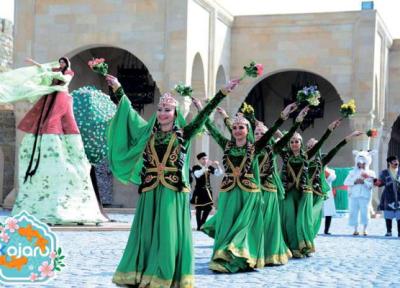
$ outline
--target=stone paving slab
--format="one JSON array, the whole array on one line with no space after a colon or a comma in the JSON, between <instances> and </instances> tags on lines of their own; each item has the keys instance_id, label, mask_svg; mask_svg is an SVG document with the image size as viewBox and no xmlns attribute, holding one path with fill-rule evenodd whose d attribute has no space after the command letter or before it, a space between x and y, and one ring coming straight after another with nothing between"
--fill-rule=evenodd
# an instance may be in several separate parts
<instances>
[{"instance_id":1,"label":"stone paving slab","mask_svg":"<svg viewBox=\"0 0 400 288\"><path fill-rule=\"evenodd\" d=\"M212 251L213 240L201 232L193 231L194 238L195 270L196 287L207 288L238 287L253 287L257 288L264 287L400 287L399 259L400 243L400 237L384 237L385 231L385 224L383 219L372 219L369 231L369 236L351 236L352 230L348 227L346 218L335 218L332 222L332 236L320 236L316 239L317 253L312 257L306 259L290 261L288 265L276 267L267 267L254 272L233 274L215 274L207 268ZM58 236L66 256L65 262L67 266L57 278L44 287L62 288L67 287L87 288L96 287L118 287L111 283L111 279L121 257L129 235L129 231L95 232L73 231L75 232L56 232ZM112 214L110 216L125 220L131 223L132 215L117 216ZM397 225L394 225L394 234L397 235ZM193 227L196 226L192 218Z\"/></svg>"}]
</instances>

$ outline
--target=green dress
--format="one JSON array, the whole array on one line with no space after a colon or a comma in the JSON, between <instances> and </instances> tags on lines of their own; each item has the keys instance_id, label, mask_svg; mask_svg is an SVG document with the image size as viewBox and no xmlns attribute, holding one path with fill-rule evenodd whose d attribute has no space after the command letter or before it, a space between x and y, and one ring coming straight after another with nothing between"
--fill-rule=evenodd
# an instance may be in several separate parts
<instances>
[{"instance_id":1,"label":"green dress","mask_svg":"<svg viewBox=\"0 0 400 288\"><path fill-rule=\"evenodd\" d=\"M258 157L259 161L261 186L264 203L263 208L264 230L264 242L265 264L268 265L280 265L287 264L288 260L293 256L283 238L282 226L279 205L279 201L284 199L285 191L279 175L276 159L276 155L280 153L296 130L298 125L294 125L289 132L276 143L269 141L268 145L263 149ZM278 122L276 122L274 126L266 132L276 132Z\"/></svg>"},{"instance_id":2,"label":"green dress","mask_svg":"<svg viewBox=\"0 0 400 288\"><path fill-rule=\"evenodd\" d=\"M318 152L324 141L324 136L313 148L305 153L302 149L300 155L294 155L290 148L286 148L280 153L283 160L282 173L282 181L284 185L286 193L285 199L281 201L280 206L281 217L284 239L295 258L300 258L311 255L310 253L315 252L313 222L313 197L312 184L309 178L308 168L309 164L308 159L312 157Z\"/></svg>"},{"instance_id":3,"label":"green dress","mask_svg":"<svg viewBox=\"0 0 400 288\"><path fill-rule=\"evenodd\" d=\"M263 144L267 141L267 144L261 151L258 157L260 172L260 177L261 189L264 202L263 208L264 230L264 243L265 265L280 265L287 264L292 255L283 238L279 208L279 201L284 198L285 191L279 175L276 159L276 155L284 148L298 127L294 127L281 139L275 144L272 136L284 122L280 117L269 130L265 134L261 140ZM231 130L231 120L225 117L224 122L228 129ZM208 232L212 232L212 227L207 226Z\"/></svg>"},{"instance_id":4,"label":"green dress","mask_svg":"<svg viewBox=\"0 0 400 288\"><path fill-rule=\"evenodd\" d=\"M343 146L348 142L344 139L336 146L329 153L322 157L320 152L318 152L314 159L310 161L309 169L309 173L310 177L313 187L313 222L314 238L318 234L321 224L323 203L327 198L327 192L331 189L325 179L325 167L333 158Z\"/></svg>"},{"instance_id":5,"label":"green dress","mask_svg":"<svg viewBox=\"0 0 400 288\"><path fill-rule=\"evenodd\" d=\"M111 122L107 132L108 154L111 171L121 182L138 184L140 194L134 219L126 248L112 280L115 284L124 285L137 285L141 287L194 287L193 270L193 257L192 236L190 218L188 174L188 160L190 153L190 140L202 127L206 118L225 96L222 92L218 93L195 118L190 124L186 125L181 113L177 110L177 119L171 132L162 132L158 127L155 114L148 122L141 118L136 111L131 108L131 104L121 88L116 93L118 97L122 97L115 115Z\"/></svg>"},{"instance_id":6,"label":"green dress","mask_svg":"<svg viewBox=\"0 0 400 288\"><path fill-rule=\"evenodd\" d=\"M211 231L215 238L212 257L209 267L212 270L220 272L232 273L251 270L255 268L261 268L265 265L264 254L264 238L263 203L259 183L259 173L257 157L261 150L248 139L246 145L242 147L235 146L234 141L230 141L220 134L216 127L209 120L206 124L207 128L220 147L224 149L224 162L225 173L221 185L218 203L218 211L203 227L212 227Z\"/></svg>"}]
</instances>

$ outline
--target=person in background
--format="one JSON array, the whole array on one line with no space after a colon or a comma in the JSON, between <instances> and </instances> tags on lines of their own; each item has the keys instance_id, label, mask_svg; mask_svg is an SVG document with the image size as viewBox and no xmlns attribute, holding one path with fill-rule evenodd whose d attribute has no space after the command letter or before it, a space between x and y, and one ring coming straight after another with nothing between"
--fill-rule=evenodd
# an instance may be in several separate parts
<instances>
[{"instance_id":1,"label":"person in background","mask_svg":"<svg viewBox=\"0 0 400 288\"><path fill-rule=\"evenodd\" d=\"M390 156L387 158L388 168L384 170L380 173L379 179L375 181L375 185L379 187L384 187L383 194L382 192L380 203L378 207L379 210L384 211L384 216L386 224L387 231L388 232L384 235L388 237L392 236L392 220L395 219L397 220L398 233L398 237L400 237L400 191L399 182L400 178L399 163L397 156Z\"/></svg>"},{"instance_id":2,"label":"person in background","mask_svg":"<svg viewBox=\"0 0 400 288\"><path fill-rule=\"evenodd\" d=\"M192 171L193 175L196 180L195 188L191 200L191 204L195 205L196 211L197 230L200 231L200 227L205 223L209 214L212 209L213 203L213 199L211 186L210 181L210 175L220 176L223 173L218 161L213 161L209 160L207 154L204 152L202 152L197 155L197 157L199 164L192 167Z\"/></svg>"},{"instance_id":3,"label":"person in background","mask_svg":"<svg viewBox=\"0 0 400 288\"><path fill-rule=\"evenodd\" d=\"M326 166L325 169L325 177L330 189L329 189L328 193L328 197L324 202L323 209L323 213L325 217L325 223L324 234L328 235L332 234L329 231L330 226L332 218L336 213L336 211L332 186L333 181L335 181L336 177L335 170L332 169Z\"/></svg>"},{"instance_id":4,"label":"person in background","mask_svg":"<svg viewBox=\"0 0 400 288\"><path fill-rule=\"evenodd\" d=\"M369 208L372 194L372 190L375 176L375 172L369 169L374 151L358 151L354 150L353 154L355 157L355 166L349 173L343 184L349 187L349 196L351 201L350 208L349 225L354 227L353 236L359 236L358 227L359 221L358 216L360 213L361 217L360 225L361 223L363 226L363 235L367 237L367 228L369 220Z\"/></svg>"}]
</instances>

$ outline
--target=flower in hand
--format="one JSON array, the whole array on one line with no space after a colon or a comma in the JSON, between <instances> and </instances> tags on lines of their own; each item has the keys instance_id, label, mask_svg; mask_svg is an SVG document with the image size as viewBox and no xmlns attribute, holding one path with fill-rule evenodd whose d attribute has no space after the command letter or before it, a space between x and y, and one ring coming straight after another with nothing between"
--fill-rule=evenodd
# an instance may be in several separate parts
<instances>
[{"instance_id":1,"label":"flower in hand","mask_svg":"<svg viewBox=\"0 0 400 288\"><path fill-rule=\"evenodd\" d=\"M174 90L180 95L184 97L192 97L193 90L191 86L186 86L182 84L179 84L175 86Z\"/></svg>"},{"instance_id":2,"label":"flower in hand","mask_svg":"<svg viewBox=\"0 0 400 288\"><path fill-rule=\"evenodd\" d=\"M297 94L296 99L299 104L305 102L312 106L318 106L320 103L321 94L316 86L310 85L312 86L304 87L303 89L298 91Z\"/></svg>"},{"instance_id":3,"label":"flower in hand","mask_svg":"<svg viewBox=\"0 0 400 288\"><path fill-rule=\"evenodd\" d=\"M112 87L113 91L115 92L121 85L116 77L115 77L111 75L107 74L106 77L106 81L108 85L108 86Z\"/></svg>"},{"instance_id":4,"label":"flower in hand","mask_svg":"<svg viewBox=\"0 0 400 288\"><path fill-rule=\"evenodd\" d=\"M241 80L243 80L246 76L249 77L255 78L262 75L263 73L263 65L255 62L256 61L251 61L249 65L248 66L244 66L243 68L245 72L243 76L242 75Z\"/></svg>"},{"instance_id":5,"label":"flower in hand","mask_svg":"<svg viewBox=\"0 0 400 288\"><path fill-rule=\"evenodd\" d=\"M103 76L106 76L108 72L108 64L106 63L104 58L96 58L89 61L88 64L91 70L95 71L94 72L99 74Z\"/></svg>"},{"instance_id":6,"label":"flower in hand","mask_svg":"<svg viewBox=\"0 0 400 288\"><path fill-rule=\"evenodd\" d=\"M371 138L376 138L378 136L378 132L377 129L373 128L369 130L366 132L366 135Z\"/></svg>"},{"instance_id":7,"label":"flower in hand","mask_svg":"<svg viewBox=\"0 0 400 288\"><path fill-rule=\"evenodd\" d=\"M348 118L352 116L356 113L356 108L355 101L353 100L348 101L350 102L341 105L340 110L341 115L345 118Z\"/></svg>"}]
</instances>

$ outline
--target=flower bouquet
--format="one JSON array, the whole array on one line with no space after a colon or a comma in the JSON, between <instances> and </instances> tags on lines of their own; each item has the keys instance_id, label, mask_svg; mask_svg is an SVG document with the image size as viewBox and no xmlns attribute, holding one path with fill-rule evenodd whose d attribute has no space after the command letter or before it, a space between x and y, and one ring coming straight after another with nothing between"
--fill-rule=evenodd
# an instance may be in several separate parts
<instances>
[{"instance_id":1,"label":"flower bouquet","mask_svg":"<svg viewBox=\"0 0 400 288\"><path fill-rule=\"evenodd\" d=\"M297 92L297 96L296 99L299 104L305 102L312 106L318 106L320 103L321 94L316 86L310 85L312 86L305 87Z\"/></svg>"},{"instance_id":2,"label":"flower bouquet","mask_svg":"<svg viewBox=\"0 0 400 288\"><path fill-rule=\"evenodd\" d=\"M340 112L343 118L348 118L352 116L356 113L356 108L355 101L353 100L351 100L347 103L342 104L340 108Z\"/></svg>"},{"instance_id":3,"label":"flower bouquet","mask_svg":"<svg viewBox=\"0 0 400 288\"><path fill-rule=\"evenodd\" d=\"M263 74L263 65L261 64L259 64L254 61L252 61L248 66L244 66L243 68L245 72L243 76L239 79L242 80L246 77L250 77L255 78Z\"/></svg>"},{"instance_id":4,"label":"flower bouquet","mask_svg":"<svg viewBox=\"0 0 400 288\"><path fill-rule=\"evenodd\" d=\"M371 129L369 129L366 133L367 136L371 138L376 138L378 136L378 132L377 129L373 128Z\"/></svg>"},{"instance_id":5,"label":"flower bouquet","mask_svg":"<svg viewBox=\"0 0 400 288\"><path fill-rule=\"evenodd\" d=\"M192 96L193 90L191 86L186 86L182 84L179 84L174 87L174 91L178 93L180 95L184 97L188 97L192 98Z\"/></svg>"},{"instance_id":6,"label":"flower bouquet","mask_svg":"<svg viewBox=\"0 0 400 288\"><path fill-rule=\"evenodd\" d=\"M96 58L89 61L88 64L91 70L92 70L96 73L101 74L99 75L106 76L108 73L108 64L106 63L104 58Z\"/></svg>"}]
</instances>

